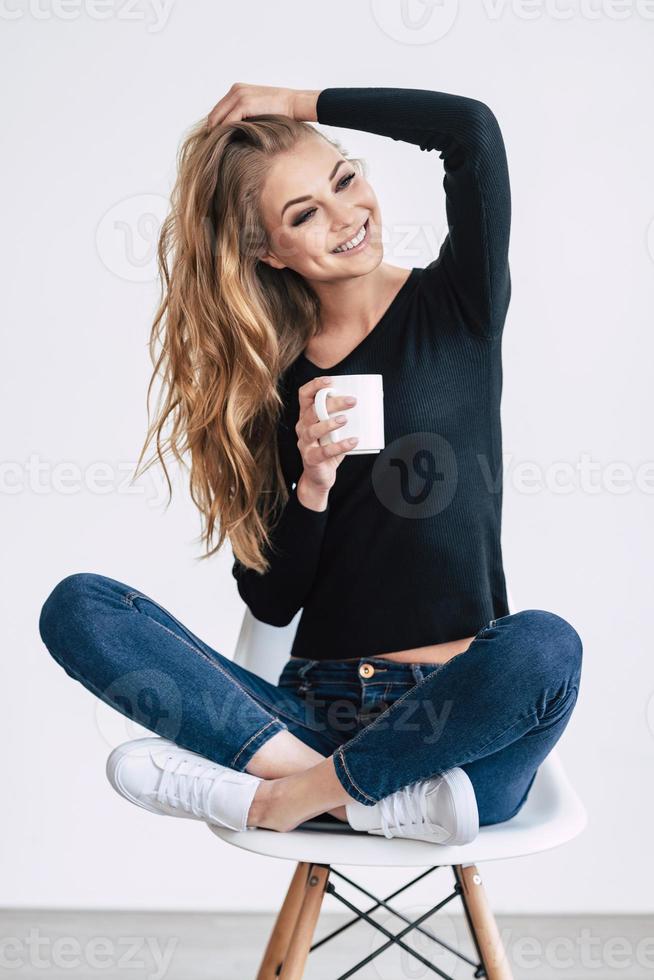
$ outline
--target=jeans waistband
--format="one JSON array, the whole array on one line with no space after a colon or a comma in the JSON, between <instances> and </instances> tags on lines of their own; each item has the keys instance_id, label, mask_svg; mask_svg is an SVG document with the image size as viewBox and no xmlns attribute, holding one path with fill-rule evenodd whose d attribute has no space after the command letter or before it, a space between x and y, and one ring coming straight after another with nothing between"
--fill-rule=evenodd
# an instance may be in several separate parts
<instances>
[{"instance_id":1,"label":"jeans waistband","mask_svg":"<svg viewBox=\"0 0 654 980\"><path fill-rule=\"evenodd\" d=\"M432 663L406 662L373 656L347 660L323 659L318 660L309 658L290 657L283 668L283 676L296 675L305 679L309 673L313 679L328 678L336 680L383 678L387 681L412 681L416 683L432 672L445 666L441 663Z\"/></svg>"}]
</instances>

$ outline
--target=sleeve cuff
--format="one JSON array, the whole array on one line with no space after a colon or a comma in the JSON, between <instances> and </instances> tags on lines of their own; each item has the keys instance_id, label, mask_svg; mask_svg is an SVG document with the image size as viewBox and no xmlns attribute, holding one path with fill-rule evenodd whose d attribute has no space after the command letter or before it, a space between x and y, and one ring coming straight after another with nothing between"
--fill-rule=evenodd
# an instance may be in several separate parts
<instances>
[{"instance_id":1,"label":"sleeve cuff","mask_svg":"<svg viewBox=\"0 0 654 980\"><path fill-rule=\"evenodd\" d=\"M328 517L330 510L330 505L329 501L326 508L321 511L314 510L304 505L299 499L297 495L297 484L289 492L289 497L278 526L283 523L286 525L290 522L306 529L318 528L322 529L327 522Z\"/></svg>"}]
</instances>

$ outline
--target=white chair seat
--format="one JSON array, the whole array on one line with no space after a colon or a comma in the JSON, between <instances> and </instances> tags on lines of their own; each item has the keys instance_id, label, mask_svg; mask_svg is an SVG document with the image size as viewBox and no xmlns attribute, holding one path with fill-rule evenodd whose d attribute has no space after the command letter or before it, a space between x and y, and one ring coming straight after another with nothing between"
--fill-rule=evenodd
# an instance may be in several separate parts
<instances>
[{"instance_id":1,"label":"white chair seat","mask_svg":"<svg viewBox=\"0 0 654 980\"><path fill-rule=\"evenodd\" d=\"M239 832L207 824L213 833L229 843L249 851L286 860L319 864L398 867L467 864L520 856L543 851L567 842L583 830L587 822L587 813L566 775L555 747L540 766L524 806L515 817L502 823L481 827L475 840L466 845L451 846L397 838L392 839L349 830L330 831L302 829L282 833L270 830L258 829Z\"/></svg>"},{"instance_id":2,"label":"white chair seat","mask_svg":"<svg viewBox=\"0 0 654 980\"><path fill-rule=\"evenodd\" d=\"M411 867L429 869L451 866L456 885L451 897L459 894L479 959L474 975L494 980L512 980L511 968L476 865L486 861L516 857L547 850L570 841L585 828L588 818L584 807L568 779L555 746L541 764L522 809L510 820L481 828L476 838L470 844L451 846L358 832L326 815L286 833L258 828L242 832L207 824L212 833L229 844L251 852L297 863L256 977L261 980L277 977L294 980L303 976L324 894L328 891L360 919L384 933L386 939L429 966L429 961L406 946L400 937L384 929L365 912L341 895L330 876L338 878L337 866ZM276 684L291 647L301 612L286 626L278 628L258 622L247 607L235 650L235 662ZM372 958L368 955L342 976L351 976ZM375 898L370 891L350 882L370 898ZM428 916L437 911L442 902L427 912ZM411 928L419 925L403 917ZM508 595L510 609L514 609L513 599ZM371 955L376 956L388 943Z\"/></svg>"}]
</instances>

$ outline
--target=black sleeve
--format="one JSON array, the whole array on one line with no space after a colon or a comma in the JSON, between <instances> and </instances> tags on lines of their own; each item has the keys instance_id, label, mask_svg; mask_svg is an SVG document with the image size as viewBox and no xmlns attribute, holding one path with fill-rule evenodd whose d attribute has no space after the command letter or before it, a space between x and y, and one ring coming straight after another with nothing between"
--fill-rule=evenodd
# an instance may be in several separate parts
<instances>
[{"instance_id":1,"label":"black sleeve","mask_svg":"<svg viewBox=\"0 0 654 980\"><path fill-rule=\"evenodd\" d=\"M324 511L316 511L303 505L298 498L295 488L289 490L289 498L277 523L271 533L273 552L268 551L266 556L270 561L269 572L263 574L248 568L235 559L231 572L237 582L238 592L257 620L276 626L286 626L302 606L315 578L323 539L330 509L329 503Z\"/></svg>"},{"instance_id":2,"label":"black sleeve","mask_svg":"<svg viewBox=\"0 0 654 980\"><path fill-rule=\"evenodd\" d=\"M488 338L502 332L511 294L508 254L511 213L510 183L504 143L498 123L490 108L478 100L442 92L421 89L374 87L370 88L328 88L321 91L317 100L317 121L322 124L364 131L419 145L422 150L438 150L443 161L448 233L437 258L424 270L427 289L446 292L448 302L472 333Z\"/></svg>"}]
</instances>

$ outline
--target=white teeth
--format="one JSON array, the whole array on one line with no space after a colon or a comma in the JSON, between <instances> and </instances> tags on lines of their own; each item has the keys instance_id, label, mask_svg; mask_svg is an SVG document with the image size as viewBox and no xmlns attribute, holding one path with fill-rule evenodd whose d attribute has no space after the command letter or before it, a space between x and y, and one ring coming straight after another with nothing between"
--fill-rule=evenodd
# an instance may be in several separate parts
<instances>
[{"instance_id":1,"label":"white teeth","mask_svg":"<svg viewBox=\"0 0 654 980\"><path fill-rule=\"evenodd\" d=\"M331 251L335 253L351 249L360 243L366 235L365 223L355 237L337 248Z\"/></svg>"}]
</instances>

